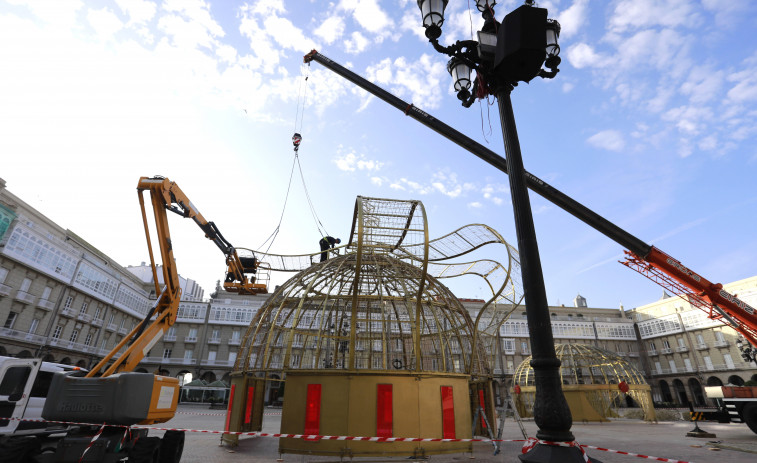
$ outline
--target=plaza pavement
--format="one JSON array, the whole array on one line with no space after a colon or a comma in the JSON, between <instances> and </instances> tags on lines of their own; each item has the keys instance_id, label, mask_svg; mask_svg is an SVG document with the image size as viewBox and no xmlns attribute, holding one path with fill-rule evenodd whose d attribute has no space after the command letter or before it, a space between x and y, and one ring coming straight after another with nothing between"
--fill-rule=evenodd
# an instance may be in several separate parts
<instances>
[{"instance_id":1,"label":"plaza pavement","mask_svg":"<svg viewBox=\"0 0 757 463\"><path fill-rule=\"evenodd\" d=\"M662 422L651 424L638 420L619 419L606 423L574 423L572 430L578 443L628 452L695 463L757 463L757 434L752 433L745 424L721 424L713 422L701 422L700 429L716 434L716 438L702 438L684 437L694 426L689 422ZM181 463L253 462L268 463L286 462L297 463L338 461L338 457L308 456L278 453L278 439L262 437L241 437L239 445L233 448L220 445L220 434L188 433ZM523 442L502 442L500 454L494 456L492 443L474 443L474 454L451 454L430 456L429 461L439 463L502 463L517 462ZM203 430L223 430L225 415L224 410L210 410L208 406L180 405L174 419L157 427ZM639 463L652 460L593 449L586 449L590 457L606 463ZM272 433L279 432L281 409L271 408L265 411L263 432ZM502 439L522 439L522 435L516 423L508 418L503 429ZM367 461L404 461L404 458L372 458L355 458L354 462ZM536 434L536 425L530 420L524 420L524 425L530 437ZM150 435L161 436L163 431L151 431Z\"/></svg>"}]
</instances>

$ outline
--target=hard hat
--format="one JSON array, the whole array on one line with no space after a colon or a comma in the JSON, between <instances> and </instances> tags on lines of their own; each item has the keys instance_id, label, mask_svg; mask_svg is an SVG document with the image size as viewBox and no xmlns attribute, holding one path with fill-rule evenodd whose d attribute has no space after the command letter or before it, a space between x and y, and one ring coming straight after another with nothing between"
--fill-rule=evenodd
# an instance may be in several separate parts
<instances>
[{"instance_id":1,"label":"hard hat","mask_svg":"<svg viewBox=\"0 0 757 463\"><path fill-rule=\"evenodd\" d=\"M336 243L341 243L341 241L338 237L336 240Z\"/></svg>"}]
</instances>

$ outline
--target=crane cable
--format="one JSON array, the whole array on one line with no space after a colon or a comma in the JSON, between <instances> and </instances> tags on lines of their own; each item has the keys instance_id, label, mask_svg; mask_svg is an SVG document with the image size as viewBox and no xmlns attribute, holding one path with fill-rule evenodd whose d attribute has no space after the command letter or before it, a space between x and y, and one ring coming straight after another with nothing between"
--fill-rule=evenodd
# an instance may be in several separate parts
<instances>
[{"instance_id":1,"label":"crane cable","mask_svg":"<svg viewBox=\"0 0 757 463\"><path fill-rule=\"evenodd\" d=\"M318 216L306 185L304 176L299 158L299 149L302 138L300 134L302 130L302 123L304 116L304 111L306 104L308 75L304 75L304 79L301 80L298 93L297 108L295 119L294 133L292 140L294 147L294 157L290 173L286 196L278 224L272 233L258 248L259 249L268 244L265 253L268 253L276 238L280 230L287 204L294 172L294 168L296 163L299 172L306 198L318 232L322 236L329 236ZM309 71L309 62L308 64L308 73Z\"/></svg>"}]
</instances>

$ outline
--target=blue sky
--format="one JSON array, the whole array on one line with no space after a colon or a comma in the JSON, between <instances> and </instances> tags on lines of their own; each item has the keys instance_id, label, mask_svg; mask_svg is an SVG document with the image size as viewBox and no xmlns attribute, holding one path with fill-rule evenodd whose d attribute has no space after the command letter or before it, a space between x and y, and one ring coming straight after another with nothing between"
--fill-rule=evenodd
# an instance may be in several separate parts
<instances>
[{"instance_id":1,"label":"blue sky","mask_svg":"<svg viewBox=\"0 0 757 463\"><path fill-rule=\"evenodd\" d=\"M235 246L258 248L279 222L293 158L291 135L302 132L300 158L308 192L328 233L347 239L356 195L424 201L433 238L469 223L486 223L516 244L507 176L317 64L302 66L302 55L314 48L503 155L497 106L493 98L462 109L452 91L445 57L436 54L425 39L416 0L267 0L243 2L184 0L148 1L0 0L0 174L12 192L125 265L148 261L135 190L139 177L160 174L178 182L200 210ZM752 46L757 28L757 5L747 0L564 0L539 2L561 23L562 66L557 78L519 85L512 98L526 169L644 241L653 244L712 281L727 283L757 274L757 50ZM662 289L618 263L624 249L534 193L531 198L549 303L570 305L578 292L594 307L638 306L659 299ZM223 257L191 222L171 221L179 273L196 280L209 292L223 273ZM299 178L295 178L280 232L271 251L294 254L317 251L318 234ZM444 44L467 38L482 24L473 2L450 0L441 40ZM481 284L473 279L450 284L460 297L486 297ZM522 2L505 1L495 7L498 20Z\"/></svg>"}]
</instances>

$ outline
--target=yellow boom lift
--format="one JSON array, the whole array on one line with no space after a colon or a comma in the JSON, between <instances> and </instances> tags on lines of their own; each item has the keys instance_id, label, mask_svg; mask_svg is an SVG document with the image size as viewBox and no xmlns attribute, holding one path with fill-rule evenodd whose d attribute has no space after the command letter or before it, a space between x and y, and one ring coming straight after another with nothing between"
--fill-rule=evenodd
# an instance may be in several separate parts
<instances>
[{"instance_id":1,"label":"yellow boom lift","mask_svg":"<svg viewBox=\"0 0 757 463\"><path fill-rule=\"evenodd\" d=\"M183 444L183 434L167 433L163 439L146 437L145 429L130 432L130 438L125 438L124 426L160 423L170 420L175 414L179 393L179 379L132 371L176 321L182 292L176 266L168 224L167 211L192 219L212 242L219 247L226 257L227 270L224 286L225 290L242 294L267 293L267 284L255 282L259 264L255 257L239 257L236 250L221 234L215 224L205 219L176 183L162 177L141 177L137 187L155 287L158 298L141 322L127 335L95 366L83 377L61 374L55 374L42 414L46 420L91 423L102 423L105 428L97 440L100 444L95 449L90 445L92 434L101 429L84 427L68 434L58 446L55 461L77 461L86 450L88 458L83 461L117 461L128 454L131 460L140 460L142 454L164 453L162 461L179 461ZM162 283L159 279L152 247L144 198L145 190L150 193L162 266Z\"/></svg>"}]
</instances>

